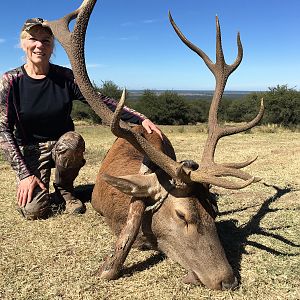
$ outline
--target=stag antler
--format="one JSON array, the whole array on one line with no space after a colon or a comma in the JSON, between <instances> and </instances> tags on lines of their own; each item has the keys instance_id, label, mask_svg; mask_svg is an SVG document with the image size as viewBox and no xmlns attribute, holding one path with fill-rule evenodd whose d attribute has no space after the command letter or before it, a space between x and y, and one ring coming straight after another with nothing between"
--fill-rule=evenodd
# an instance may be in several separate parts
<instances>
[{"instance_id":1,"label":"stag antler","mask_svg":"<svg viewBox=\"0 0 300 300\"><path fill-rule=\"evenodd\" d=\"M200 49L189 41L178 28L169 11L169 19L175 31L179 37L187 46L201 57L207 66L214 75L216 80L216 86L210 108L208 122L208 136L202 157L200 170L190 172L190 180L198 182L203 182L231 189L240 189L260 179L255 177L254 177L239 169L249 165L257 159L257 158L241 163L216 164L214 161L214 155L217 143L220 138L247 130L258 124L262 117L264 112L263 99L261 101L260 109L258 114L253 120L242 126L220 127L217 120L217 112L225 87L228 78L233 71L238 67L242 60L243 50L239 32L237 35L238 54L234 63L230 65L226 64L222 48L221 35L220 27L218 18L216 15L216 63L214 64L208 56ZM225 177L230 176L242 179L243 183L236 183L220 177Z\"/></svg>"},{"instance_id":2,"label":"stag antler","mask_svg":"<svg viewBox=\"0 0 300 300\"><path fill-rule=\"evenodd\" d=\"M216 17L216 63L214 64L206 54L187 39L178 28L169 11L169 19L175 31L179 37L188 47L199 55L214 75L216 80L216 85L215 90L211 104L209 113L208 126L208 136L203 153L201 163L201 169L192 171L177 163L165 158L166 156L154 150L158 154L154 159L154 155L144 149L149 158L167 172L171 177L179 179L187 183L192 181L211 184L230 189L240 189L260 180L260 178L254 177L240 169L249 165L255 161L257 157L253 159L240 163L230 163L216 164L214 161L214 155L217 144L220 138L230 135L248 130L258 124L262 117L264 112L263 99L261 101L260 109L257 115L252 121L240 126L220 127L217 120L217 112L225 87L228 78L233 71L238 67L242 60L243 50L239 33L237 36L238 54L234 63L230 65L226 64L222 48L220 27L218 17ZM112 131L115 135L123 137L127 135L127 140L131 139L119 125L119 117L118 117L124 104L120 101L112 126ZM224 178L229 176L243 180L240 182L234 182ZM170 163L170 169L165 167Z\"/></svg>"}]
</instances>

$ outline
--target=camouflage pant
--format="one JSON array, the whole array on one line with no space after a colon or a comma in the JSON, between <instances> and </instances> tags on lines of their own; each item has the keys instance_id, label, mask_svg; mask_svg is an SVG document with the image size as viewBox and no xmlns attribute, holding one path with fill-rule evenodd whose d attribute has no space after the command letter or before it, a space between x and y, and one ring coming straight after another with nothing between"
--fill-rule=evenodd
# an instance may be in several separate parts
<instances>
[{"instance_id":1,"label":"camouflage pant","mask_svg":"<svg viewBox=\"0 0 300 300\"><path fill-rule=\"evenodd\" d=\"M85 148L85 143L81 135L75 132L71 131L61 136L58 141L53 141L43 142L35 145L21 146L20 148L25 160L26 164L31 172L40 179L45 185L47 189L46 191L37 186L34 191L32 201L26 204L25 208L21 208L21 211L25 218L32 219L44 218L49 214L51 201L49 193L49 185L51 173L51 168L55 168L55 184L68 190L73 190L73 183L78 174L80 169L85 163L83 155Z\"/></svg>"}]
</instances>

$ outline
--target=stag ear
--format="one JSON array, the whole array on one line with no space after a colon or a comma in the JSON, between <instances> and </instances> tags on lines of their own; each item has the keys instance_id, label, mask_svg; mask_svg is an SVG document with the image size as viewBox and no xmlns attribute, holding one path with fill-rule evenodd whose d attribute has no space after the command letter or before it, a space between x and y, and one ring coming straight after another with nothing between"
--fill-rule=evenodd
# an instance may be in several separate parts
<instances>
[{"instance_id":1,"label":"stag ear","mask_svg":"<svg viewBox=\"0 0 300 300\"><path fill-rule=\"evenodd\" d=\"M150 197L156 199L158 194L162 193L162 188L159 182L155 173L145 175L130 175L115 177L107 174L103 174L102 177L107 183L113 186L122 192L132 196L139 197Z\"/></svg>"},{"instance_id":2,"label":"stag ear","mask_svg":"<svg viewBox=\"0 0 300 300\"><path fill-rule=\"evenodd\" d=\"M199 168L199 164L192 160L184 160L179 163L182 163L184 167L186 167L194 171L198 169Z\"/></svg>"}]
</instances>

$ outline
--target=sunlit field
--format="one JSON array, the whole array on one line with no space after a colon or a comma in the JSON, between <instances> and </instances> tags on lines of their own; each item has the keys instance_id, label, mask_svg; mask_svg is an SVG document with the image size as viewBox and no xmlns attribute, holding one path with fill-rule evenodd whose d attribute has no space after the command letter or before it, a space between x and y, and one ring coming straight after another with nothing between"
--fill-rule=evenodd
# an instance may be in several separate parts
<instances>
[{"instance_id":1,"label":"sunlit field","mask_svg":"<svg viewBox=\"0 0 300 300\"><path fill-rule=\"evenodd\" d=\"M259 155L258 160L246 169L249 173L262 178L260 182L238 191L215 188L211 190L219 195L218 200L220 215L217 219L217 226L229 260L240 281L239 287L233 291L213 291L201 286L187 285L181 282L186 272L178 264L154 251L141 252L135 249L131 251L126 261L120 278L109 282L98 278L95 274L101 263L113 246L115 238L101 217L94 211L89 202L95 178L103 157L115 139L108 128L100 126L77 126L77 131L83 135L86 141L86 157L87 163L76 180L76 192L86 203L87 211L80 216L57 215L46 220L26 221L16 212L15 199L15 176L9 165L0 157L1 182L0 187L0 299L28 299L32 300L45 299L53 300L64 299L196 299L291 300L300 299L300 211L300 133L262 128L222 139L217 147L216 162L238 162ZM200 126L161 126L163 130L172 142L177 153L178 160L191 159L199 162L206 137L205 130Z\"/></svg>"}]
</instances>

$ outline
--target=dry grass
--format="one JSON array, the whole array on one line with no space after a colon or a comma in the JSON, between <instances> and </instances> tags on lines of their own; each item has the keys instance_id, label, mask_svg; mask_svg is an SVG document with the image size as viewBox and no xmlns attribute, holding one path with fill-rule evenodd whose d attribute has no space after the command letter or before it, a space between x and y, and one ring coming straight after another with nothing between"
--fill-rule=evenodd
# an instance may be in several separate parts
<instances>
[{"instance_id":1,"label":"dry grass","mask_svg":"<svg viewBox=\"0 0 300 300\"><path fill-rule=\"evenodd\" d=\"M241 280L239 288L234 291L218 292L202 287L185 285L180 281L185 272L179 265L153 251L143 252L132 250L125 264L124 275L116 281L106 282L94 276L95 271L112 246L114 238L103 221L87 202L87 212L81 216L59 215L48 220L26 221L19 216L15 209L14 175L7 163L0 161L1 178L0 189L0 202L1 206L0 219L0 299L56 299L207 299L270 299L300 299L299 279L300 273L299 222L299 200L300 134L286 131L275 133L255 132L251 134L241 134L223 139L220 143L216 156L218 161L234 161L246 159L259 153L259 160L248 168L249 172L263 178L262 182L239 191L231 191L215 188L214 191L220 194L219 203L221 214L217 221L230 261ZM97 173L102 157L115 139L105 127L79 126L78 130L85 137L87 145L86 157L88 162L75 183L88 191ZM193 158L198 161L206 136L200 126L162 127L177 149L178 159Z\"/></svg>"}]
</instances>

